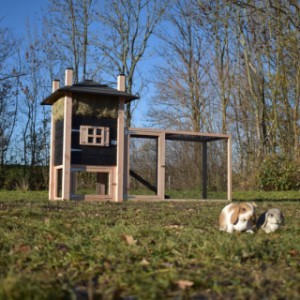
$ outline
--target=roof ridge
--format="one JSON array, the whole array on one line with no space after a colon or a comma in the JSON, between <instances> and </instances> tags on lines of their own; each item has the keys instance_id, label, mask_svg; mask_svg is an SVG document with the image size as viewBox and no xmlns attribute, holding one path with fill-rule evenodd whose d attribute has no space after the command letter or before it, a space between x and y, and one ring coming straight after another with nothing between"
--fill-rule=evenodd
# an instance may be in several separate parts
<instances>
[{"instance_id":1,"label":"roof ridge","mask_svg":"<svg viewBox=\"0 0 300 300\"><path fill-rule=\"evenodd\" d=\"M107 87L112 88L108 86L110 85L104 84L102 84L98 82L96 82L90 79L86 79L82 81L74 84L71 86L81 86L90 87L88 86L93 87Z\"/></svg>"}]
</instances>

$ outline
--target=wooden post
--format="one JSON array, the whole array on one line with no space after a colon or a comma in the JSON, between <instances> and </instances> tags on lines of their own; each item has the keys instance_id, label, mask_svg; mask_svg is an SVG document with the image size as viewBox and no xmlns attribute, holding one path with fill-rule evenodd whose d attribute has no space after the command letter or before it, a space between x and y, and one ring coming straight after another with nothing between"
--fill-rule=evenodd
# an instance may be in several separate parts
<instances>
[{"instance_id":1,"label":"wooden post","mask_svg":"<svg viewBox=\"0 0 300 300\"><path fill-rule=\"evenodd\" d=\"M64 103L64 126L63 131L64 129L63 150L63 176L62 181L63 179L62 188L62 199L70 200L71 190L70 191L71 184L70 186L71 176L71 130L72 108L72 98L69 96L65 96Z\"/></svg>"},{"instance_id":2,"label":"wooden post","mask_svg":"<svg viewBox=\"0 0 300 300\"><path fill-rule=\"evenodd\" d=\"M207 142L203 142L202 145L202 197L203 199L207 199Z\"/></svg>"},{"instance_id":3,"label":"wooden post","mask_svg":"<svg viewBox=\"0 0 300 300\"><path fill-rule=\"evenodd\" d=\"M165 133L161 133L158 138L158 159L157 166L158 170L157 179L157 193L159 197L159 198L163 200L165 197Z\"/></svg>"},{"instance_id":4,"label":"wooden post","mask_svg":"<svg viewBox=\"0 0 300 300\"><path fill-rule=\"evenodd\" d=\"M120 97L119 102L118 122L117 131L118 142L117 145L117 169L116 176L117 176L116 180L117 184L116 201L123 201L124 197L124 182L125 172L126 168L124 168L124 147L126 147L125 142L125 114L124 110L125 106L125 100L121 98ZM118 90L123 92L126 90L125 81L125 75L123 74L119 74L117 80L117 88Z\"/></svg>"},{"instance_id":5,"label":"wooden post","mask_svg":"<svg viewBox=\"0 0 300 300\"><path fill-rule=\"evenodd\" d=\"M58 79L54 79L52 83L52 93L53 93L60 88L60 81Z\"/></svg>"},{"instance_id":6,"label":"wooden post","mask_svg":"<svg viewBox=\"0 0 300 300\"><path fill-rule=\"evenodd\" d=\"M49 192L48 196L49 200L54 200L55 198L55 178L54 159L54 151L55 147L54 140L54 133L55 127L53 115L53 106L52 109L51 125L50 140L50 151L49 170Z\"/></svg>"},{"instance_id":7,"label":"wooden post","mask_svg":"<svg viewBox=\"0 0 300 300\"><path fill-rule=\"evenodd\" d=\"M227 140L227 198L230 202L232 199L232 144L231 135Z\"/></svg>"},{"instance_id":8,"label":"wooden post","mask_svg":"<svg viewBox=\"0 0 300 300\"><path fill-rule=\"evenodd\" d=\"M129 183L129 177L130 179L129 172L129 160L130 162L129 155L130 155L129 150L130 136L128 130L126 130L124 136L124 168L123 187L123 191L124 199L127 199L128 197Z\"/></svg>"},{"instance_id":9,"label":"wooden post","mask_svg":"<svg viewBox=\"0 0 300 300\"><path fill-rule=\"evenodd\" d=\"M126 87L125 76L124 74L119 74L117 80L117 89L120 91L124 92L126 91Z\"/></svg>"},{"instance_id":10,"label":"wooden post","mask_svg":"<svg viewBox=\"0 0 300 300\"><path fill-rule=\"evenodd\" d=\"M117 165L116 180L117 186L116 197L115 201L123 201L123 193L124 165L124 127L125 122L124 103L124 99L120 98L119 101L118 123L117 128L117 141L118 139L117 146Z\"/></svg>"},{"instance_id":11,"label":"wooden post","mask_svg":"<svg viewBox=\"0 0 300 300\"><path fill-rule=\"evenodd\" d=\"M53 112L53 106L51 109L51 121L50 142L50 150L49 171L49 192L48 196L49 200L54 200L56 196L55 171L54 165L55 147L55 126ZM52 85L52 92L54 92L59 89L60 85L60 81L58 80L53 80Z\"/></svg>"},{"instance_id":12,"label":"wooden post","mask_svg":"<svg viewBox=\"0 0 300 300\"><path fill-rule=\"evenodd\" d=\"M55 125L53 119L53 107L51 107L51 120L50 139L50 149L49 168L49 182L48 199L50 200L54 200L55 196L55 178L54 159L54 151L55 147L54 140L54 127Z\"/></svg>"},{"instance_id":13,"label":"wooden post","mask_svg":"<svg viewBox=\"0 0 300 300\"><path fill-rule=\"evenodd\" d=\"M62 199L70 200L71 196L71 183L70 185L71 177L71 140L72 118L72 99L71 95L65 95L64 102L64 123L63 132L64 136L63 143L63 162L62 195ZM65 85L68 86L72 85L73 69L66 69L65 76Z\"/></svg>"},{"instance_id":14,"label":"wooden post","mask_svg":"<svg viewBox=\"0 0 300 300\"><path fill-rule=\"evenodd\" d=\"M106 195L107 188L107 184L110 184L107 181L107 173L96 173L96 194L99 195Z\"/></svg>"}]
</instances>

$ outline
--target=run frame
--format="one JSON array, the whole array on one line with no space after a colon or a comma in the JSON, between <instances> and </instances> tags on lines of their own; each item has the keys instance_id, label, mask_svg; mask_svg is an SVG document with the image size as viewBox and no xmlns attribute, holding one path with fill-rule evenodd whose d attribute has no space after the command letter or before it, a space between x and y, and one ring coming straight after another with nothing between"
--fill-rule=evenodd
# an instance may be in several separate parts
<instances>
[{"instance_id":1,"label":"run frame","mask_svg":"<svg viewBox=\"0 0 300 300\"><path fill-rule=\"evenodd\" d=\"M231 202L232 198L232 145L231 136L226 134L206 133L183 131L151 129L134 128L128 128L125 133L124 146L125 144L124 167L124 200L128 199L143 200L165 200L165 168L166 146L166 140L200 142L202 145L202 193L201 197L205 200L208 198L207 185L207 144L214 141L225 140L227 144L227 200ZM128 195L130 175L130 165L129 167L130 159L130 139L133 138L144 138L150 137L158 139L157 156L158 156L157 163L157 195Z\"/></svg>"}]
</instances>

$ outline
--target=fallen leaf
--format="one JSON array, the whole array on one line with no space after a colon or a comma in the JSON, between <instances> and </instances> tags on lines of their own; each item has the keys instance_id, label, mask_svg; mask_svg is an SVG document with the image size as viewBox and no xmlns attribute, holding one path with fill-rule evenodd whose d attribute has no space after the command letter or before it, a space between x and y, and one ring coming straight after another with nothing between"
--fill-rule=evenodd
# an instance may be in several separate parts
<instances>
[{"instance_id":1,"label":"fallen leaf","mask_svg":"<svg viewBox=\"0 0 300 300\"><path fill-rule=\"evenodd\" d=\"M124 240L127 244L131 245L136 244L137 241L130 235L124 235L120 237L123 239L121 240Z\"/></svg>"},{"instance_id":2,"label":"fallen leaf","mask_svg":"<svg viewBox=\"0 0 300 300\"><path fill-rule=\"evenodd\" d=\"M184 227L181 225L169 225L164 227L167 229L181 229Z\"/></svg>"},{"instance_id":3,"label":"fallen leaf","mask_svg":"<svg viewBox=\"0 0 300 300\"><path fill-rule=\"evenodd\" d=\"M143 266L148 266L150 264L144 257L143 260L139 263Z\"/></svg>"},{"instance_id":4,"label":"fallen leaf","mask_svg":"<svg viewBox=\"0 0 300 300\"><path fill-rule=\"evenodd\" d=\"M31 247L28 245L22 244L20 245L16 245L14 248L14 252L19 253L30 253L31 251Z\"/></svg>"},{"instance_id":5,"label":"fallen leaf","mask_svg":"<svg viewBox=\"0 0 300 300\"><path fill-rule=\"evenodd\" d=\"M295 250L291 250L287 252L293 257L298 256L299 255L299 251Z\"/></svg>"},{"instance_id":6,"label":"fallen leaf","mask_svg":"<svg viewBox=\"0 0 300 300\"><path fill-rule=\"evenodd\" d=\"M51 241L55 238L50 234L47 234L45 237L46 240Z\"/></svg>"},{"instance_id":7,"label":"fallen leaf","mask_svg":"<svg viewBox=\"0 0 300 300\"><path fill-rule=\"evenodd\" d=\"M194 285L194 282L187 280L179 280L177 281L176 282L176 283L180 289L185 290L185 289Z\"/></svg>"}]
</instances>

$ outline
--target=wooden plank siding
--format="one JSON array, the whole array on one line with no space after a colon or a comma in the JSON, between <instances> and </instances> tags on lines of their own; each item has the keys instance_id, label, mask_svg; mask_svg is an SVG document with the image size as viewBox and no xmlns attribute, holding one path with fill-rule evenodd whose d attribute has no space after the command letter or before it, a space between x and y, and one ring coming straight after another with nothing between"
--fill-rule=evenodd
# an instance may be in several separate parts
<instances>
[{"instance_id":1,"label":"wooden plank siding","mask_svg":"<svg viewBox=\"0 0 300 300\"><path fill-rule=\"evenodd\" d=\"M116 166L117 149L117 145L112 141L117 141L117 119L109 118L101 118L85 117L73 116L72 123L71 153L71 164L83 165L106 166ZM80 145L80 125L106 127L110 128L109 129L109 135L110 139L109 146Z\"/></svg>"},{"instance_id":2,"label":"wooden plank siding","mask_svg":"<svg viewBox=\"0 0 300 300\"><path fill-rule=\"evenodd\" d=\"M63 147L64 131L63 133L64 124L63 120L59 120L55 122L54 127L55 140L54 151L54 166L57 166L62 165L63 157Z\"/></svg>"}]
</instances>

